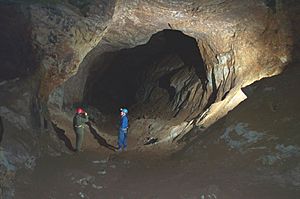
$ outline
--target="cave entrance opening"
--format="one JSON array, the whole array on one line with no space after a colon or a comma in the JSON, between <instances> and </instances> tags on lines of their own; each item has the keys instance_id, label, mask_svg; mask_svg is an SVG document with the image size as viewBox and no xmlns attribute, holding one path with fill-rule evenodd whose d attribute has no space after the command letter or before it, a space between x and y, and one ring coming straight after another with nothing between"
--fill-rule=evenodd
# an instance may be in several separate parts
<instances>
[{"instance_id":1,"label":"cave entrance opening","mask_svg":"<svg viewBox=\"0 0 300 199\"><path fill-rule=\"evenodd\" d=\"M153 35L146 44L127 49L123 49L118 51L105 53L101 55L100 63L95 63L91 69L87 78L84 94L84 103L97 108L100 112L106 116L118 116L119 107L127 107L131 114L131 118L162 118L165 120L175 118L185 102L181 98L189 93L189 88L187 82L197 81L202 83L206 81L206 68L198 47L198 43L194 38L184 34L180 31L174 30L163 30ZM188 100L188 97L183 98Z\"/></svg>"}]
</instances>

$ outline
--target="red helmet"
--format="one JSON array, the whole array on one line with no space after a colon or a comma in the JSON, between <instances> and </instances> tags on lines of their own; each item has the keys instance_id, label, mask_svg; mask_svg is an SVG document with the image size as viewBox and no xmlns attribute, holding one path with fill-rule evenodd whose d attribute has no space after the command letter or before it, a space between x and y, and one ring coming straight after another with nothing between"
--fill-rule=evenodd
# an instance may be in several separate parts
<instances>
[{"instance_id":1,"label":"red helmet","mask_svg":"<svg viewBox=\"0 0 300 199\"><path fill-rule=\"evenodd\" d=\"M76 112L79 114L84 113L86 112L81 108L77 108Z\"/></svg>"}]
</instances>

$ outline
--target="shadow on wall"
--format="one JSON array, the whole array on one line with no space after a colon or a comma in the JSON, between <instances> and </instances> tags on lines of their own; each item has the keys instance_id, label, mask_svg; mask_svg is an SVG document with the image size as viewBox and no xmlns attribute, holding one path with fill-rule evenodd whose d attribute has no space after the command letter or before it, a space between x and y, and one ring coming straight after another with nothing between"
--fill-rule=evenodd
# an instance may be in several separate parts
<instances>
[{"instance_id":1,"label":"shadow on wall","mask_svg":"<svg viewBox=\"0 0 300 199\"><path fill-rule=\"evenodd\" d=\"M0 144L1 144L3 137L4 132L4 128L1 116L0 118Z\"/></svg>"},{"instance_id":2,"label":"shadow on wall","mask_svg":"<svg viewBox=\"0 0 300 199\"><path fill-rule=\"evenodd\" d=\"M52 123L53 128L55 131L59 139L63 141L66 147L71 151L75 151L75 149L74 149L70 140L65 134L65 131L64 130L59 128L56 124Z\"/></svg>"},{"instance_id":3,"label":"shadow on wall","mask_svg":"<svg viewBox=\"0 0 300 199\"><path fill-rule=\"evenodd\" d=\"M31 44L31 35L29 21L16 6L12 5L0 5L0 57L1 63L0 67L1 71L0 76L0 81L5 80L31 75L35 71L36 67L36 61L33 48Z\"/></svg>"},{"instance_id":4,"label":"shadow on wall","mask_svg":"<svg viewBox=\"0 0 300 199\"><path fill-rule=\"evenodd\" d=\"M114 151L118 148L114 146L107 143L107 141L102 137L100 135L92 126L90 122L86 123L88 124L91 134L92 134L99 144L100 145L105 147L113 151Z\"/></svg>"}]
</instances>

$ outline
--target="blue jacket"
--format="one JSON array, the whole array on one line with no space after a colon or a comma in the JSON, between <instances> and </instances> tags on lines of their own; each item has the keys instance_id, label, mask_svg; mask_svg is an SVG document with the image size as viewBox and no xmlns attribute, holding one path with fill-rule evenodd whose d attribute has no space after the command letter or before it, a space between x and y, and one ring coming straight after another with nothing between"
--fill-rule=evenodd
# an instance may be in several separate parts
<instances>
[{"instance_id":1,"label":"blue jacket","mask_svg":"<svg viewBox=\"0 0 300 199\"><path fill-rule=\"evenodd\" d=\"M128 119L126 115L125 115L121 117L120 128L123 129L127 129L128 127Z\"/></svg>"}]
</instances>

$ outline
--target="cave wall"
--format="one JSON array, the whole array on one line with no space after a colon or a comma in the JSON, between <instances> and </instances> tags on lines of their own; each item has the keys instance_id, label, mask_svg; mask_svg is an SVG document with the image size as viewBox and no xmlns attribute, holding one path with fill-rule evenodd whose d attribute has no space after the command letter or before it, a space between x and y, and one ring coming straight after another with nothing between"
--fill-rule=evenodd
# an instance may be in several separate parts
<instances>
[{"instance_id":1,"label":"cave wall","mask_svg":"<svg viewBox=\"0 0 300 199\"><path fill-rule=\"evenodd\" d=\"M40 91L48 94L58 85L65 81L76 73L83 58L97 43L100 49L103 44L107 44L115 49L133 47L146 42L155 33L163 29L172 29L179 30L188 35L196 38L202 51L210 70L217 69L222 75L223 67L217 68L221 63L231 59L235 68L248 75L239 80L240 84L248 84L254 80L280 72L284 63L289 60L288 38L289 34L285 24L279 24L284 16L280 10L274 13L263 1L235 1L223 4L218 1L206 1L198 2L188 1L183 3L163 1L118 1L115 5L105 4L101 1L95 1L97 5L106 5L103 9L108 12L100 12L104 16L90 14L87 18L83 16L66 6L57 6L50 9L46 7L31 6L32 21L34 25L35 44L45 51L42 64L46 69L45 76L51 76L53 87L48 84ZM46 28L45 24L51 24L51 30ZM62 34L63 31L69 31L69 34Z\"/></svg>"},{"instance_id":2,"label":"cave wall","mask_svg":"<svg viewBox=\"0 0 300 199\"><path fill-rule=\"evenodd\" d=\"M263 171L260 175L271 179L275 183L286 183L288 187L295 187L299 188L300 177L299 173L300 165L300 138L299 134L300 124L300 108L299 104L300 96L299 92L294 92L299 90L300 82L299 76L300 74L299 62L292 64L280 75L258 81L242 89L247 95L247 99L239 104L235 109L231 111L224 117L205 130L199 133L199 129L195 129L190 133L183 137L181 141L186 142L185 147L175 155L184 158L190 158L190 161L199 159L203 154L206 161L212 158L220 159L217 161L226 164L234 163L244 168L249 168L254 167Z\"/></svg>"},{"instance_id":3,"label":"cave wall","mask_svg":"<svg viewBox=\"0 0 300 199\"><path fill-rule=\"evenodd\" d=\"M8 80L20 77L27 77L33 73L37 68L37 61L35 56L35 52L32 45L31 34L31 28L29 19L28 15L24 14L21 7L17 7L10 5L0 6L0 13L1 11L0 20L0 54L1 66L0 81Z\"/></svg>"},{"instance_id":4,"label":"cave wall","mask_svg":"<svg viewBox=\"0 0 300 199\"><path fill-rule=\"evenodd\" d=\"M292 55L293 61L298 62L300 61L300 55L299 57L300 47L300 37L299 39L300 30L299 26L296 24L298 24L300 20L300 16L299 9L300 11L300 6L298 2L294 0L290 0L287 4L287 10L289 10L288 15L288 17L291 22L292 31L293 35L293 40Z\"/></svg>"},{"instance_id":5,"label":"cave wall","mask_svg":"<svg viewBox=\"0 0 300 199\"><path fill-rule=\"evenodd\" d=\"M65 2L61 4L44 4L30 3L21 6L23 14L28 17L30 27L31 39L24 38L25 47L30 41L36 53L35 57L37 69L35 78L39 79L38 93L46 102L51 92L50 101L60 109L65 105L69 106L74 103L82 101L86 80L89 72L97 71L108 66L105 63L101 64L101 56L105 53L119 50L125 48L130 48L146 43L152 35L164 29L172 29L181 31L185 34L196 39L198 46L207 68L208 85L205 92L201 87L193 99L198 99L200 94L205 93L204 106L220 101L224 101L215 112L232 100L236 102L229 107L233 107L241 101L234 98L241 87L259 79L280 73L284 66L290 59L290 51L293 37L290 31L287 16L286 4L276 0L276 4L259 0L250 2L246 1L233 1L225 3L221 1L187 1L183 2L169 1L143 1L139 0L133 1L114 1L96 0L84 5ZM194 118L203 119L203 109L187 121ZM172 81L175 87L180 80L179 76ZM18 27L27 30L24 24ZM10 6L20 6L19 4L11 4ZM228 108L223 111L225 115ZM218 117L213 117L213 121ZM202 125L201 121L197 122Z\"/></svg>"},{"instance_id":6,"label":"cave wall","mask_svg":"<svg viewBox=\"0 0 300 199\"><path fill-rule=\"evenodd\" d=\"M81 5L68 1L53 3L45 3L28 2L28 4L11 4L17 6L22 5L23 12L29 19L32 44L35 50L38 69L35 73L35 77L40 82L38 86L38 94L42 102L42 107L52 112L48 99L51 93L50 102L60 109L66 105L68 106L82 100L88 72L100 70L105 64L98 64L102 54L126 48L130 48L146 43L153 34L165 29L171 29L180 31L196 40L207 69L208 84L205 89L195 85L195 104L199 96L204 93L203 108L185 122L189 123L194 119L197 125L207 126L226 113L245 98L239 89L261 78L279 74L290 59L290 52L293 38L287 16L286 4L281 1L235 1L225 2L217 0L212 1L161 1L136 0L132 1L122 0L118 1L96 0ZM181 80L173 81L174 86ZM209 106L220 101L219 105ZM42 112L47 115L47 110Z\"/></svg>"},{"instance_id":7,"label":"cave wall","mask_svg":"<svg viewBox=\"0 0 300 199\"><path fill-rule=\"evenodd\" d=\"M113 1L97 1L97 4L91 9L89 14L83 14L81 10L71 4L64 5L56 4L52 5L30 4L29 9L33 26L32 35L33 39L33 43L39 51L41 60L40 64L41 66L39 71L41 76L40 97L47 99L51 91L72 76L78 71L78 66L89 51L96 46L101 39L107 28L107 24L113 12Z\"/></svg>"},{"instance_id":8,"label":"cave wall","mask_svg":"<svg viewBox=\"0 0 300 199\"><path fill-rule=\"evenodd\" d=\"M42 149L57 155L59 143L51 147L51 123L46 115L49 110L50 114L83 100L85 83L90 73L105 70L109 65L103 61L112 59L103 59L108 53L145 44L152 35L165 29L178 30L195 39L207 68L208 83L206 90L199 86L185 88L200 88L194 97L196 101L203 92L205 96L204 105L214 103L208 110L202 110L184 122L165 125L164 121L153 123L153 119L146 121L137 121L136 127L146 127L156 134L161 130L168 132L162 139L169 140L177 137L179 133L188 132L194 124L207 126L226 113L245 98L240 88L260 79L278 74L291 59L290 51L293 49L292 59L298 60L299 38L299 3L295 0L284 1L244 0L223 1L217 0L190 0L186 1L160 0L92 0L85 4L77 4L73 1L34 1L10 0L0 4L0 18L1 66L0 98L1 136L0 164L1 168L1 195L12 197L11 183L16 170L20 168L32 169ZM178 86L182 76L188 77L189 73L174 75L173 86ZM167 129L160 129L163 125Z\"/></svg>"},{"instance_id":9,"label":"cave wall","mask_svg":"<svg viewBox=\"0 0 300 199\"><path fill-rule=\"evenodd\" d=\"M285 5L281 0L272 3L263 1L235 1L223 3L219 1L187 1L183 2L169 1L123 1L115 2L113 15L107 23L107 27L94 47L87 55L83 62L74 65L74 71L63 76L57 75L65 72L70 66L53 76L64 82L79 69L79 73L69 79L66 84L60 87L60 92L63 99L58 107L68 106L83 99L86 80L88 76L87 71L105 70L107 63L102 63L103 53L115 51L125 48L131 48L146 43L152 35L164 29L178 30L189 36L195 38L207 68L208 86L204 89L196 83L187 88L194 92L194 100L190 105L196 107L200 99L200 110L196 111L194 115L188 118L186 122L187 127L192 123L201 126L208 126L225 114L247 97L239 89L259 79L279 74L291 59L292 35ZM75 93L72 88L75 84L78 89ZM60 100L52 100L56 104ZM174 80L174 85L179 82ZM189 117L187 112L185 118ZM214 107L209 106L215 103Z\"/></svg>"}]
</instances>

